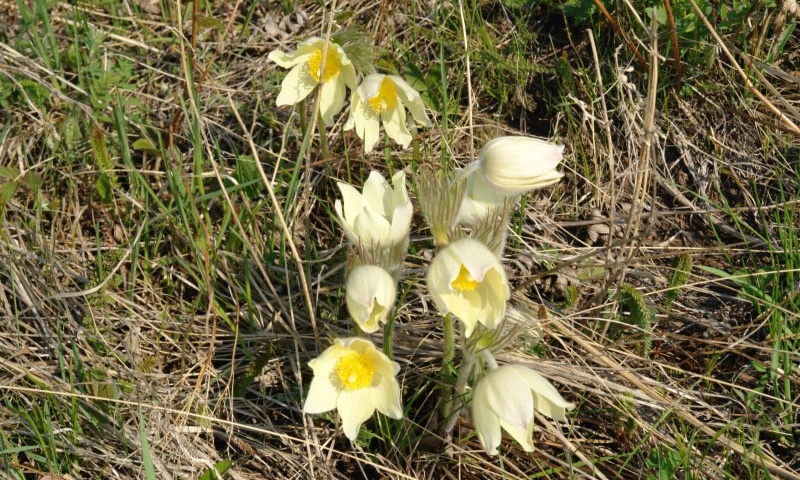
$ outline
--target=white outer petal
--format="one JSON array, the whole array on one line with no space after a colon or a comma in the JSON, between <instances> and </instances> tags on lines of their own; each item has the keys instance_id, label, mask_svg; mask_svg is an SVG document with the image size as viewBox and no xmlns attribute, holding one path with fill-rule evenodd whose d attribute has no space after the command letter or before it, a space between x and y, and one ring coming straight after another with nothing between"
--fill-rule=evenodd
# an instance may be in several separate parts
<instances>
[{"instance_id":1,"label":"white outer petal","mask_svg":"<svg viewBox=\"0 0 800 480\"><path fill-rule=\"evenodd\" d=\"M378 330L378 323L386 323L386 318L390 312L396 297L396 288L394 280L389 273L380 267L372 265L362 265L352 270L349 275L346 286L346 305L351 316L365 332L372 333ZM385 310L379 318L374 318L374 305L376 301Z\"/></svg>"},{"instance_id":2,"label":"white outer petal","mask_svg":"<svg viewBox=\"0 0 800 480\"><path fill-rule=\"evenodd\" d=\"M330 126L334 124L333 117L340 112L344 104L346 97L346 85L340 75L338 75L329 81L322 84L320 94L320 112L325 125Z\"/></svg>"},{"instance_id":3,"label":"white outer petal","mask_svg":"<svg viewBox=\"0 0 800 480\"><path fill-rule=\"evenodd\" d=\"M398 88L398 95L403 103L412 115L416 122L430 128L431 123L425 112L424 104L419 93L404 80L400 77L395 75L389 75L390 78Z\"/></svg>"},{"instance_id":4,"label":"white outer petal","mask_svg":"<svg viewBox=\"0 0 800 480\"><path fill-rule=\"evenodd\" d=\"M499 419L495 413L487 398L487 387L482 378L475 387L473 391L472 410L472 416L476 432L480 441L488 455L497 455L497 449L501 442L501 427Z\"/></svg>"},{"instance_id":5,"label":"white outer petal","mask_svg":"<svg viewBox=\"0 0 800 480\"><path fill-rule=\"evenodd\" d=\"M385 130L387 135L394 140L404 148L407 148L413 139L405 124L405 111L403 105L398 105L393 108L386 111L381 116Z\"/></svg>"},{"instance_id":6,"label":"white outer petal","mask_svg":"<svg viewBox=\"0 0 800 480\"><path fill-rule=\"evenodd\" d=\"M316 86L316 82L309 76L305 70L305 66L301 64L293 67L288 73L282 82L280 91L276 100L277 106L293 105L306 98Z\"/></svg>"},{"instance_id":7,"label":"white outer petal","mask_svg":"<svg viewBox=\"0 0 800 480\"><path fill-rule=\"evenodd\" d=\"M481 151L480 160L483 164L487 183L509 195L521 194L533 189L551 185L559 180L562 175L554 170L563 158L564 146L534 138L509 136L496 138L487 143Z\"/></svg>"},{"instance_id":8,"label":"white outer petal","mask_svg":"<svg viewBox=\"0 0 800 480\"><path fill-rule=\"evenodd\" d=\"M369 74L364 79L357 89L360 96L364 99L365 103L372 98L379 94L381 85L386 75L381 74Z\"/></svg>"},{"instance_id":9,"label":"white outer petal","mask_svg":"<svg viewBox=\"0 0 800 480\"><path fill-rule=\"evenodd\" d=\"M514 369L523 381L527 384L534 394L535 407L537 411L551 418L561 421L566 421L565 412L576 407L573 403L566 401L552 384L538 373L530 369L517 365L508 365L504 367Z\"/></svg>"},{"instance_id":10,"label":"white outer petal","mask_svg":"<svg viewBox=\"0 0 800 480\"><path fill-rule=\"evenodd\" d=\"M342 420L342 427L345 434L350 440L355 440L362 424L371 417L375 410L374 393L371 388L358 389L360 390L344 391L339 395L337 402L337 409Z\"/></svg>"},{"instance_id":11,"label":"white outer petal","mask_svg":"<svg viewBox=\"0 0 800 480\"><path fill-rule=\"evenodd\" d=\"M362 192L364 204L370 210L385 217L390 213L391 207L392 188L383 176L377 170L372 170L364 184Z\"/></svg>"},{"instance_id":12,"label":"white outer petal","mask_svg":"<svg viewBox=\"0 0 800 480\"><path fill-rule=\"evenodd\" d=\"M410 233L410 227L413 215L413 204L409 201L406 202L394 208L391 221L392 238L392 242L394 245L398 245L405 241L408 237Z\"/></svg>"}]
</instances>

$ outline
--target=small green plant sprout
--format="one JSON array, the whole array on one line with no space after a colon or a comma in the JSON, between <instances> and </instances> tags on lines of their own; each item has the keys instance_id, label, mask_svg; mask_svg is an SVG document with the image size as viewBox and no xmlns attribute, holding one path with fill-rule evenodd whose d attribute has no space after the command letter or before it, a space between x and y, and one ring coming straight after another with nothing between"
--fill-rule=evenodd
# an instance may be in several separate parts
<instances>
[{"instance_id":1,"label":"small green plant sprout","mask_svg":"<svg viewBox=\"0 0 800 480\"><path fill-rule=\"evenodd\" d=\"M629 324L638 328L643 332L643 340L640 353L645 357L648 357L652 346L652 335L656 320L655 309L647 304L646 298L641 292L631 285L627 284L623 284L619 289L617 293L617 299L619 303L629 310L630 314L624 321Z\"/></svg>"},{"instance_id":2,"label":"small green plant sprout","mask_svg":"<svg viewBox=\"0 0 800 480\"><path fill-rule=\"evenodd\" d=\"M673 302L677 299L680 289L688 280L693 264L692 256L685 251L675 258L672 267L672 271L668 281L668 289L665 295L665 306L667 310L671 309Z\"/></svg>"}]
</instances>

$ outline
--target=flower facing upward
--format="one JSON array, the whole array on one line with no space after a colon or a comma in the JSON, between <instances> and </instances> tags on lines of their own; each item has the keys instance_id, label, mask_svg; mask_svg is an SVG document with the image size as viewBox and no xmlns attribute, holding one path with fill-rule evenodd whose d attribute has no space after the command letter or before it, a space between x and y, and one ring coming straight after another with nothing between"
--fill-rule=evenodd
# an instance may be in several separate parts
<instances>
[{"instance_id":1,"label":"flower facing upward","mask_svg":"<svg viewBox=\"0 0 800 480\"><path fill-rule=\"evenodd\" d=\"M406 189L404 172L400 171L393 176L391 187L380 173L372 170L363 188L363 193L359 193L353 186L343 183L338 183L342 196L342 200L336 200L334 207L348 240L357 245L360 243L369 248L379 247L387 248L404 243L408 238L413 208Z\"/></svg>"},{"instance_id":2,"label":"flower facing upward","mask_svg":"<svg viewBox=\"0 0 800 480\"><path fill-rule=\"evenodd\" d=\"M372 333L378 330L380 323L385 323L396 297L396 288L395 281L387 271L380 267L372 265L362 265L353 269L348 276L346 287L346 303L348 311L353 319L364 332Z\"/></svg>"},{"instance_id":3,"label":"flower facing upward","mask_svg":"<svg viewBox=\"0 0 800 480\"><path fill-rule=\"evenodd\" d=\"M400 77L395 75L369 74L352 94L350 113L345 129L355 128L357 135L362 139L366 153L371 152L379 139L379 126L382 121L387 135L405 148L410 144L412 137L406 126L406 107L417 123L427 126L431 124L425 112L423 103L419 93Z\"/></svg>"},{"instance_id":4,"label":"flower facing upward","mask_svg":"<svg viewBox=\"0 0 800 480\"><path fill-rule=\"evenodd\" d=\"M429 267L427 275L427 284L434 302L442 313L452 313L464 324L466 337L471 335L478 322L493 330L504 316L506 303L510 296L510 290L504 269L497 258L487 247L477 240L469 238L464 238L451 243L439 252Z\"/></svg>"},{"instance_id":5,"label":"flower facing upward","mask_svg":"<svg viewBox=\"0 0 800 480\"><path fill-rule=\"evenodd\" d=\"M324 54L326 41L320 38L312 37L300 43L294 52L288 53L277 50L271 52L267 57L282 67L291 69L284 79L276 102L278 106L293 105L306 98L317 85L321 85L320 100L320 111L325 125L333 125L333 116L342 109L346 96L346 86L352 90L356 89L356 75L354 67L341 46L327 41L327 52ZM323 68L323 54L325 59Z\"/></svg>"},{"instance_id":6,"label":"flower facing upward","mask_svg":"<svg viewBox=\"0 0 800 480\"><path fill-rule=\"evenodd\" d=\"M495 455L501 440L501 427L520 443L525 451L533 451L532 436L535 410L544 415L560 421L565 421L565 412L574 408L574 404L567 402L547 380L537 373L527 368L517 365L505 365L489 372L478 382L473 391L472 414L477 434L487 454Z\"/></svg>"},{"instance_id":7,"label":"flower facing upward","mask_svg":"<svg viewBox=\"0 0 800 480\"><path fill-rule=\"evenodd\" d=\"M319 356L308 363L314 374L303 409L305 413L313 414L322 413L337 409L342 419L343 432L350 439L354 441L362 424L377 410L391 418L400 419L403 415L401 406L399 385L395 377L399 370L399 365L391 360L367 340L359 338L338 339Z\"/></svg>"},{"instance_id":8,"label":"flower facing upward","mask_svg":"<svg viewBox=\"0 0 800 480\"><path fill-rule=\"evenodd\" d=\"M559 181L563 174L555 170L563 157L564 146L534 138L507 136L494 139L484 145L479 157L487 184L506 196L520 195L528 191L549 186Z\"/></svg>"}]
</instances>

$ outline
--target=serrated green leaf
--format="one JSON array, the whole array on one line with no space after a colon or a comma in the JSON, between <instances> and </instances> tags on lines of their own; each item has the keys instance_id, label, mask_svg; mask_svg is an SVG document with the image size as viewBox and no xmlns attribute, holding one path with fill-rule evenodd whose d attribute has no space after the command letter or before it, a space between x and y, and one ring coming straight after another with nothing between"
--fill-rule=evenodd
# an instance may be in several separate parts
<instances>
[{"instance_id":1,"label":"serrated green leaf","mask_svg":"<svg viewBox=\"0 0 800 480\"><path fill-rule=\"evenodd\" d=\"M112 183L108 175L102 172L95 184L96 190L99 198L101 202L106 203L110 203L111 199L112 189Z\"/></svg>"}]
</instances>

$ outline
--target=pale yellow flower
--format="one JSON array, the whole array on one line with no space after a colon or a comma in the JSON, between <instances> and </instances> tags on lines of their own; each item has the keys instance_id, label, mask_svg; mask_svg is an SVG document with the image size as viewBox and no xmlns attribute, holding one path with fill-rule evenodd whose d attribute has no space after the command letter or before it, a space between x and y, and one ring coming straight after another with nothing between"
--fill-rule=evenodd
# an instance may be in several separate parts
<instances>
[{"instance_id":1,"label":"pale yellow flower","mask_svg":"<svg viewBox=\"0 0 800 480\"><path fill-rule=\"evenodd\" d=\"M555 169L562 160L565 146L529 137L507 136L493 139L485 145L481 151L479 159L487 184L506 196L520 195L531 190L545 187L557 183L563 175Z\"/></svg>"},{"instance_id":2,"label":"pale yellow flower","mask_svg":"<svg viewBox=\"0 0 800 480\"><path fill-rule=\"evenodd\" d=\"M493 370L480 379L473 391L472 408L472 417L479 439L487 454L496 455L501 441L501 427L520 443L525 451L533 451L532 435L534 422L534 410L548 417L561 421L566 421L565 412L574 408L574 404L567 402L545 378L530 369L517 365L506 365Z\"/></svg>"},{"instance_id":3,"label":"pale yellow flower","mask_svg":"<svg viewBox=\"0 0 800 480\"><path fill-rule=\"evenodd\" d=\"M403 416L399 385L395 377L399 370L399 365L391 360L368 340L360 338L337 339L318 357L308 363L314 374L303 409L304 413L313 414L322 413L337 409L342 420L343 431L349 439L354 441L362 424L371 417L376 409L391 418L399 419Z\"/></svg>"},{"instance_id":4,"label":"pale yellow flower","mask_svg":"<svg viewBox=\"0 0 800 480\"><path fill-rule=\"evenodd\" d=\"M338 183L342 196L342 200L336 200L334 208L348 240L357 245L361 244L369 248L381 247L386 248L402 244L408 238L413 211L413 207L406 191L404 171L399 171L392 178L391 186L378 171L372 171L363 187L363 193L359 193L353 186L343 183Z\"/></svg>"},{"instance_id":5,"label":"pale yellow flower","mask_svg":"<svg viewBox=\"0 0 800 480\"><path fill-rule=\"evenodd\" d=\"M366 76L361 84L353 93L351 99L350 115L344 129L355 128L358 136L362 139L365 151L370 153L379 140L379 127L382 122L387 135L405 148L411 143L413 137L406 126L406 107L416 122L429 127L431 123L425 112L424 104L419 93L400 77L395 75L371 74Z\"/></svg>"},{"instance_id":6,"label":"pale yellow flower","mask_svg":"<svg viewBox=\"0 0 800 480\"><path fill-rule=\"evenodd\" d=\"M395 301L396 295L396 285L394 280L388 272L380 267L372 265L362 265L353 269L349 274L346 285L346 304L351 317L364 332L372 333L377 331L380 323L385 323Z\"/></svg>"},{"instance_id":7,"label":"pale yellow flower","mask_svg":"<svg viewBox=\"0 0 800 480\"><path fill-rule=\"evenodd\" d=\"M312 37L300 43L294 52L288 53L277 50L271 52L267 57L282 67L291 69L284 79L276 102L278 106L293 105L304 99L319 85L321 89L320 96L320 111L325 125L333 125L333 116L342 110L346 97L346 88L355 89L357 81L354 67L339 44L327 41L327 52L325 53L326 40L316 37ZM323 54L325 55L324 69L322 64Z\"/></svg>"},{"instance_id":8,"label":"pale yellow flower","mask_svg":"<svg viewBox=\"0 0 800 480\"><path fill-rule=\"evenodd\" d=\"M460 207L457 219L460 223L470 226L475 226L481 224L490 216L501 210L504 207L507 200L516 197L510 197L505 195L487 183L483 166L479 161L465 168L467 176L466 181L466 191Z\"/></svg>"},{"instance_id":9,"label":"pale yellow flower","mask_svg":"<svg viewBox=\"0 0 800 480\"><path fill-rule=\"evenodd\" d=\"M437 254L430 266L427 275L427 284L433 300L439 310L443 313L453 313L465 326L465 335L469 337L479 322L490 329L495 328L504 316L507 301L510 297L510 290L505 272L497 257L484 245L479 240L464 238L451 243Z\"/></svg>"}]
</instances>

